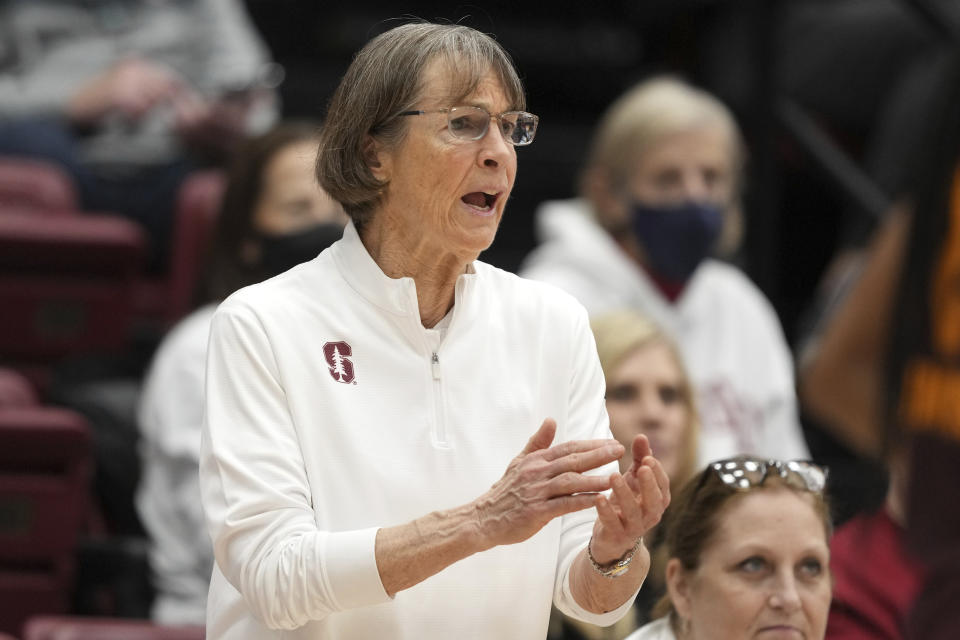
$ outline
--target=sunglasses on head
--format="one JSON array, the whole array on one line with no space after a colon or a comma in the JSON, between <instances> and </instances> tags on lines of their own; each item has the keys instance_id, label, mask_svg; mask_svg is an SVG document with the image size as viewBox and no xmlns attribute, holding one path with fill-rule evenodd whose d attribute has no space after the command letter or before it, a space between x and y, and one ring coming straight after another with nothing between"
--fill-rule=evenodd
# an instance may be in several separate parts
<instances>
[{"instance_id":1,"label":"sunglasses on head","mask_svg":"<svg viewBox=\"0 0 960 640\"><path fill-rule=\"evenodd\" d=\"M753 458L739 457L710 463L709 467L723 484L737 491L745 491L763 484L768 476L772 473L776 474L785 484L796 489L820 494L824 491L828 474L827 468L806 460L765 460Z\"/></svg>"}]
</instances>

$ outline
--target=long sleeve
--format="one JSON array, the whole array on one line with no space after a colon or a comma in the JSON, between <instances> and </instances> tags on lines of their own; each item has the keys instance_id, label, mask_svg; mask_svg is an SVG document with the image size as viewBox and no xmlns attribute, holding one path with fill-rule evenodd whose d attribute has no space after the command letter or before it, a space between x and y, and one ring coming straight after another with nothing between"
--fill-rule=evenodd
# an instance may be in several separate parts
<instances>
[{"instance_id":1,"label":"long sleeve","mask_svg":"<svg viewBox=\"0 0 960 640\"><path fill-rule=\"evenodd\" d=\"M203 504L218 566L226 578L242 595L252 613L270 628L292 629L336 611L389 601L380 581L374 551L376 528L335 532L319 530L312 506L313 502L298 435L292 420L267 336L253 312L228 300L214 317L207 368L207 412L203 433L200 476Z\"/></svg>"}]
</instances>

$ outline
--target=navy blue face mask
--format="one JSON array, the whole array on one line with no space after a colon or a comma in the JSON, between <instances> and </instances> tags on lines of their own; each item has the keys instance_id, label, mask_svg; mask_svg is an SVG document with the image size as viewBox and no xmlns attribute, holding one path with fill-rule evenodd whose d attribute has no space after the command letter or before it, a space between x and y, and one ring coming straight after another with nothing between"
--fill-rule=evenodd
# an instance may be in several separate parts
<instances>
[{"instance_id":1,"label":"navy blue face mask","mask_svg":"<svg viewBox=\"0 0 960 640\"><path fill-rule=\"evenodd\" d=\"M323 250L342 237L344 225L335 223L321 223L303 230L291 233L278 235L266 234L259 235L261 265L268 277L277 275L303 262L313 259Z\"/></svg>"},{"instance_id":2,"label":"navy blue face mask","mask_svg":"<svg viewBox=\"0 0 960 640\"><path fill-rule=\"evenodd\" d=\"M710 253L723 227L723 210L717 205L707 202L685 202L680 204L655 206L637 202L631 206L631 228L639 241L649 261L649 267L656 275L676 284L686 283L699 265Z\"/></svg>"}]
</instances>

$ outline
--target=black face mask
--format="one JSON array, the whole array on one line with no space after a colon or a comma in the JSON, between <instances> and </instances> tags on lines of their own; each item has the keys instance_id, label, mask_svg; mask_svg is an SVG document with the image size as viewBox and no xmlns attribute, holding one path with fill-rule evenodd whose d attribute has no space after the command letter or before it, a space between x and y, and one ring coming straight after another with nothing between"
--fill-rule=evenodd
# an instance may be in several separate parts
<instances>
[{"instance_id":1,"label":"black face mask","mask_svg":"<svg viewBox=\"0 0 960 640\"><path fill-rule=\"evenodd\" d=\"M258 238L260 246L260 263L268 278L277 275L303 262L313 259L322 251L342 237L344 226L338 223L321 223L303 230L286 234L260 234Z\"/></svg>"},{"instance_id":2,"label":"black face mask","mask_svg":"<svg viewBox=\"0 0 960 640\"><path fill-rule=\"evenodd\" d=\"M718 205L707 202L688 202L672 205L653 206L637 202L632 207L632 227L650 262L649 268L659 276L678 284L686 283L700 264L710 253L722 229L723 223L723 211Z\"/></svg>"}]
</instances>

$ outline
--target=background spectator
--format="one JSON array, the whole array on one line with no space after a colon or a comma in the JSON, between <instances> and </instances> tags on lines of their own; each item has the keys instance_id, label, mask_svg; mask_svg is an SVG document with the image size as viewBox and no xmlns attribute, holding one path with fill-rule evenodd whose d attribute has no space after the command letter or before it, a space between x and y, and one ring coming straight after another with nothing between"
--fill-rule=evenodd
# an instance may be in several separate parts
<instances>
[{"instance_id":1,"label":"background spectator","mask_svg":"<svg viewBox=\"0 0 960 640\"><path fill-rule=\"evenodd\" d=\"M547 202L537 214L545 242L528 256L520 272L523 276L550 282L568 290L593 313L627 307L646 313L676 340L694 381L702 422L699 461L740 453L803 458L808 456L796 409L792 357L773 309L758 289L737 268L709 257L715 251L736 246L743 151L737 127L729 111L717 99L674 78L656 78L637 85L613 104L600 120L581 180L583 199Z\"/></svg>"},{"instance_id":2,"label":"background spectator","mask_svg":"<svg viewBox=\"0 0 960 640\"><path fill-rule=\"evenodd\" d=\"M246 134L266 128L276 118L275 94L279 68L269 63L267 50L252 26L240 0L190 0L183 2L152 2L148 0L98 0L94 2L63 2L55 0L9 0L0 6L3 37L0 46L0 153L49 160L63 167L76 182L83 209L118 213L142 224L151 243L151 270L163 271L169 239L173 206L178 187L189 172L206 164L220 162Z\"/></svg>"},{"instance_id":3,"label":"background spectator","mask_svg":"<svg viewBox=\"0 0 960 640\"><path fill-rule=\"evenodd\" d=\"M906 533L908 548L928 569L907 624L906 638L955 638L960 630L960 614L952 604L960 594L960 516L951 499L960 483L960 392L957 371L960 366L960 311L960 203L957 172L960 155L960 121L955 108L960 95L960 56L948 56L944 84L929 106L923 135L900 206L894 208L875 239L861 276L829 324L803 376L804 397L811 408L841 439L863 455L878 456L903 449L909 452Z\"/></svg>"},{"instance_id":4,"label":"background spectator","mask_svg":"<svg viewBox=\"0 0 960 640\"><path fill-rule=\"evenodd\" d=\"M637 434L645 434L674 487L681 487L693 474L696 468L697 442L699 428L693 388L677 349L668 336L643 315L633 311L616 311L592 317L591 324L606 384L605 401L613 436L628 448ZM664 571L666 562L662 525L648 532L645 542L651 552L651 570L635 601L634 616L627 616L612 627L597 627L559 616L553 620L551 637L573 639L621 638L649 619L652 607L665 591ZM632 461L629 455L620 460L621 471L626 471Z\"/></svg>"},{"instance_id":5,"label":"background spectator","mask_svg":"<svg viewBox=\"0 0 960 640\"><path fill-rule=\"evenodd\" d=\"M827 474L820 468L807 462L760 460L743 456L710 464L680 490L667 521L666 547L669 558L666 570L668 593L656 612L660 617L629 636L626 640L736 640L764 632L823 640L831 596L828 545L832 527L828 507L823 496Z\"/></svg>"},{"instance_id":6,"label":"background spectator","mask_svg":"<svg viewBox=\"0 0 960 640\"><path fill-rule=\"evenodd\" d=\"M837 528L831 539L831 566L834 588L826 635L827 640L898 640L905 636L907 618L926 574L921 564L907 549L905 533L906 520L907 458L903 450L890 454L890 481L885 503L880 509L856 515Z\"/></svg>"},{"instance_id":7,"label":"background spectator","mask_svg":"<svg viewBox=\"0 0 960 640\"><path fill-rule=\"evenodd\" d=\"M137 494L138 511L151 541L150 561L157 593L152 612L153 619L163 624L203 624L213 553L202 516L198 481L201 429L204 410L203 394L207 343L212 316L219 301L236 289L277 274L302 261L312 259L341 235L347 216L317 185L314 174L319 128L315 125L286 123L243 144L234 158L215 234L215 250L206 288L210 301L176 325L161 344L145 379L139 410L143 475Z\"/></svg>"},{"instance_id":8,"label":"background spectator","mask_svg":"<svg viewBox=\"0 0 960 640\"><path fill-rule=\"evenodd\" d=\"M591 324L606 382L605 400L613 435L622 443L630 443L636 435L641 433L647 436L673 487L680 489L696 471L698 462L699 416L694 397L694 387L677 347L666 333L646 317L634 311L615 311L591 317ZM635 602L638 624L647 622L654 604L665 591L665 548L663 544L664 527L659 525L648 534L646 542L651 552L651 571ZM630 462L625 456L621 461L621 468L626 468Z\"/></svg>"}]
</instances>

